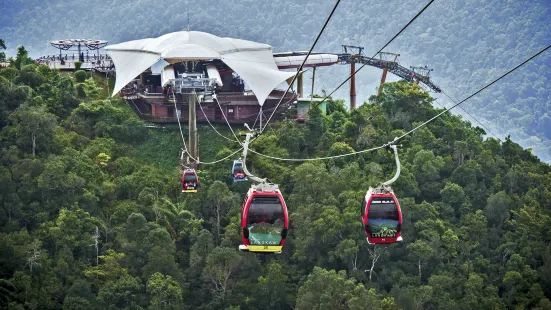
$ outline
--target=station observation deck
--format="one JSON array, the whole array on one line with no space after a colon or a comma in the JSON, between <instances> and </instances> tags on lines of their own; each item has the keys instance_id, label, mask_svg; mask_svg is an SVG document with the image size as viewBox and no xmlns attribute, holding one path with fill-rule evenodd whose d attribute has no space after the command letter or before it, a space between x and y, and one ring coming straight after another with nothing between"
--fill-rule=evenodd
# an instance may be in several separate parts
<instances>
[{"instance_id":1,"label":"station observation deck","mask_svg":"<svg viewBox=\"0 0 551 310\"><path fill-rule=\"evenodd\" d=\"M84 39L68 39L64 40L55 40L49 41L50 45L59 50L58 54L42 56L36 59L36 62L40 64L45 64L52 68L63 70L75 70L75 62L81 62L80 69L87 70L95 70L103 72L114 71L115 68L112 60L110 56L104 53L100 53L100 50L108 44L108 41L104 40Z\"/></svg>"},{"instance_id":2,"label":"station observation deck","mask_svg":"<svg viewBox=\"0 0 551 310\"><path fill-rule=\"evenodd\" d=\"M222 61L214 59L205 59L201 61L164 62L158 69L158 63L145 70L119 92L120 96L127 100L141 118L154 122L173 122L178 118L185 119L189 99L178 85L179 73L198 74L209 84L199 96L198 102L205 110L196 116L199 122L208 119L215 123L222 122L224 114L230 123L255 122L254 118L263 113L273 110L284 92L275 88L266 99L266 106L262 110L254 93L245 89L245 81L231 68ZM339 53L311 53L305 61L308 52L300 51L273 53L274 63L278 70L298 69L304 61L303 68L312 68L315 77L315 68L338 65L350 65L350 110L356 107L355 64L374 67L383 70L378 95L381 95L387 72L416 84L423 84L426 88L438 93L442 90L429 78L430 69L426 67L405 67L398 62L398 54L382 52L372 58L364 55L362 47L343 45L343 51ZM113 59L105 52L99 51L108 45L105 40L72 39L48 41L52 46L59 50L59 53L38 57L35 62L60 70L75 70L75 63L79 62L81 70L94 71L113 76L117 73ZM296 98L304 98L302 73L298 75L297 84L283 99L283 104L278 109L276 118L284 117L290 107L297 105ZM207 91L214 81L220 85L216 92L220 101L220 108L212 99L212 90ZM213 35L201 34L202 38Z\"/></svg>"},{"instance_id":3,"label":"station observation deck","mask_svg":"<svg viewBox=\"0 0 551 310\"><path fill-rule=\"evenodd\" d=\"M107 54L103 54L85 55L82 62L78 55L74 54L50 55L42 56L34 60L39 64L43 64L47 65L51 68L62 70L75 70L75 62L81 62L80 68L83 70L90 70L95 69L99 71L114 71L115 69L112 59Z\"/></svg>"}]
</instances>

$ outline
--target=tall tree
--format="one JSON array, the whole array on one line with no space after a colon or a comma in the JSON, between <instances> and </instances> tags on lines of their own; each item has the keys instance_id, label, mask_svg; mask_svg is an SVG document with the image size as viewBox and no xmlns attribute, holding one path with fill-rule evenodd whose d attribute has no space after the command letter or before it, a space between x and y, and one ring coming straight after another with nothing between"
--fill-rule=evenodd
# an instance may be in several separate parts
<instances>
[{"instance_id":1,"label":"tall tree","mask_svg":"<svg viewBox=\"0 0 551 310\"><path fill-rule=\"evenodd\" d=\"M183 305L182 290L179 284L169 275L165 276L162 274L157 272L150 277L147 282L146 289L147 292L151 297L149 309L182 309Z\"/></svg>"},{"instance_id":2,"label":"tall tree","mask_svg":"<svg viewBox=\"0 0 551 310\"><path fill-rule=\"evenodd\" d=\"M20 107L10 115L10 119L13 123L17 134L17 143L23 147L30 147L33 158L36 154L37 148L47 149L53 139L57 121L54 115L47 112L44 106L33 106L26 104Z\"/></svg>"},{"instance_id":3,"label":"tall tree","mask_svg":"<svg viewBox=\"0 0 551 310\"><path fill-rule=\"evenodd\" d=\"M209 188L208 192L210 208L213 212L212 219L215 229L215 244L219 244L220 240L221 230L221 222L223 217L225 217L227 211L230 207L233 200L233 195L225 184L220 181L215 181Z\"/></svg>"},{"instance_id":4,"label":"tall tree","mask_svg":"<svg viewBox=\"0 0 551 310\"><path fill-rule=\"evenodd\" d=\"M213 295L218 301L223 303L233 287L236 269L241 264L241 257L234 249L226 248L216 248L207 256L206 265L203 272L203 277L210 285Z\"/></svg>"},{"instance_id":5,"label":"tall tree","mask_svg":"<svg viewBox=\"0 0 551 310\"><path fill-rule=\"evenodd\" d=\"M4 62L6 61L6 57L5 52L0 52L0 62ZM0 48L5 50L6 48L6 47L5 43L3 39L0 39Z\"/></svg>"},{"instance_id":6,"label":"tall tree","mask_svg":"<svg viewBox=\"0 0 551 310\"><path fill-rule=\"evenodd\" d=\"M298 290L296 309L365 309L365 302L368 296L367 291L362 284L358 284L352 279L347 279L346 274L344 271L338 273L333 270L328 271L319 267L315 267L304 283Z\"/></svg>"}]
</instances>

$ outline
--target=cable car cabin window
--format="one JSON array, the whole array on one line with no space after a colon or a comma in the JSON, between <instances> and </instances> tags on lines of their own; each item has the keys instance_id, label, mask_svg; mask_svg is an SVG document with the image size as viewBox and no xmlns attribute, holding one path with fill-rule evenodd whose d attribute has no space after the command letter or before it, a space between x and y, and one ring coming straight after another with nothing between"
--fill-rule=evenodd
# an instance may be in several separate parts
<instances>
[{"instance_id":1,"label":"cable car cabin window","mask_svg":"<svg viewBox=\"0 0 551 310\"><path fill-rule=\"evenodd\" d=\"M396 237L399 223L399 216L397 207L393 199L385 198L373 198L368 211L368 224L370 228L372 238L392 238Z\"/></svg>"},{"instance_id":2,"label":"cable car cabin window","mask_svg":"<svg viewBox=\"0 0 551 310\"><path fill-rule=\"evenodd\" d=\"M195 175L191 174L186 174L184 177L184 183L195 183L196 181Z\"/></svg>"},{"instance_id":3,"label":"cable car cabin window","mask_svg":"<svg viewBox=\"0 0 551 310\"><path fill-rule=\"evenodd\" d=\"M234 172L237 173L243 172L243 168L242 163L236 163L234 166Z\"/></svg>"},{"instance_id":4,"label":"cable car cabin window","mask_svg":"<svg viewBox=\"0 0 551 310\"><path fill-rule=\"evenodd\" d=\"M281 233L284 227L284 212L280 201L278 197L255 197L252 202L249 208L247 222L247 227L249 231L249 241L251 245L279 245L282 240Z\"/></svg>"}]
</instances>

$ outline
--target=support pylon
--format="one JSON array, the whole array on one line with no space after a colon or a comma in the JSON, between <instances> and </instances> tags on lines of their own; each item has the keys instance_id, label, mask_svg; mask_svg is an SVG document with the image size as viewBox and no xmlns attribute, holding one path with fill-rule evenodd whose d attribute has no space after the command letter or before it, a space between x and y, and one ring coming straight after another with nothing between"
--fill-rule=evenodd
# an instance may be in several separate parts
<instances>
[{"instance_id":1,"label":"support pylon","mask_svg":"<svg viewBox=\"0 0 551 310\"><path fill-rule=\"evenodd\" d=\"M384 67L381 79L380 84L377 95L378 98L382 93L383 89L383 84L385 83L388 70L389 69L385 68Z\"/></svg>"},{"instance_id":2,"label":"support pylon","mask_svg":"<svg viewBox=\"0 0 551 310\"><path fill-rule=\"evenodd\" d=\"M350 65L350 72L351 76L350 83L350 111L354 110L356 107L356 96L355 77L355 62L351 62Z\"/></svg>"},{"instance_id":3,"label":"support pylon","mask_svg":"<svg viewBox=\"0 0 551 310\"><path fill-rule=\"evenodd\" d=\"M297 90L298 98L303 98L303 74L301 73L299 73L297 80Z\"/></svg>"},{"instance_id":4,"label":"support pylon","mask_svg":"<svg viewBox=\"0 0 551 310\"><path fill-rule=\"evenodd\" d=\"M188 144L189 146L188 150L189 156L193 157L190 161L192 168L197 169L198 164L194 159L198 159L198 142L196 120L196 93L194 88L188 96L189 108L189 116L188 114L189 120L188 122L189 126L189 136L188 140L189 142Z\"/></svg>"},{"instance_id":5,"label":"support pylon","mask_svg":"<svg viewBox=\"0 0 551 310\"><path fill-rule=\"evenodd\" d=\"M311 95L310 110L312 107L313 98L314 92L315 80L315 76L316 68L317 67L313 66L312 79L311 91Z\"/></svg>"},{"instance_id":6,"label":"support pylon","mask_svg":"<svg viewBox=\"0 0 551 310\"><path fill-rule=\"evenodd\" d=\"M350 72L351 76L350 81L350 112L356 108L356 99L355 74L355 64L362 56L363 58L363 53L364 47L358 46L346 45L342 45L343 51L346 54L350 54Z\"/></svg>"},{"instance_id":7,"label":"support pylon","mask_svg":"<svg viewBox=\"0 0 551 310\"><path fill-rule=\"evenodd\" d=\"M378 99L382 93L383 89L383 85L386 81L386 78L388 71L389 68L397 64L398 56L399 58L400 54L391 53L387 52L381 52L377 55L379 59L385 62L385 66L383 69L383 71L377 95Z\"/></svg>"}]
</instances>

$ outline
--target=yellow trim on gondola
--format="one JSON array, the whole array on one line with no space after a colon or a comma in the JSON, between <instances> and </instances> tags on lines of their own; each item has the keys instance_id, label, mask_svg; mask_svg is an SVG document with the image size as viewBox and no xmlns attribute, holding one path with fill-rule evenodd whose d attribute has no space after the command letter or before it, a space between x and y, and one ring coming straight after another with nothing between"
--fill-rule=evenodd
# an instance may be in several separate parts
<instances>
[{"instance_id":1,"label":"yellow trim on gondola","mask_svg":"<svg viewBox=\"0 0 551 310\"><path fill-rule=\"evenodd\" d=\"M271 252L269 253L281 252L282 248L282 246L278 246L258 245L248 245L247 247L250 252Z\"/></svg>"},{"instance_id":2,"label":"yellow trim on gondola","mask_svg":"<svg viewBox=\"0 0 551 310\"><path fill-rule=\"evenodd\" d=\"M182 192L189 193L196 193L199 191L197 190L182 190Z\"/></svg>"}]
</instances>

